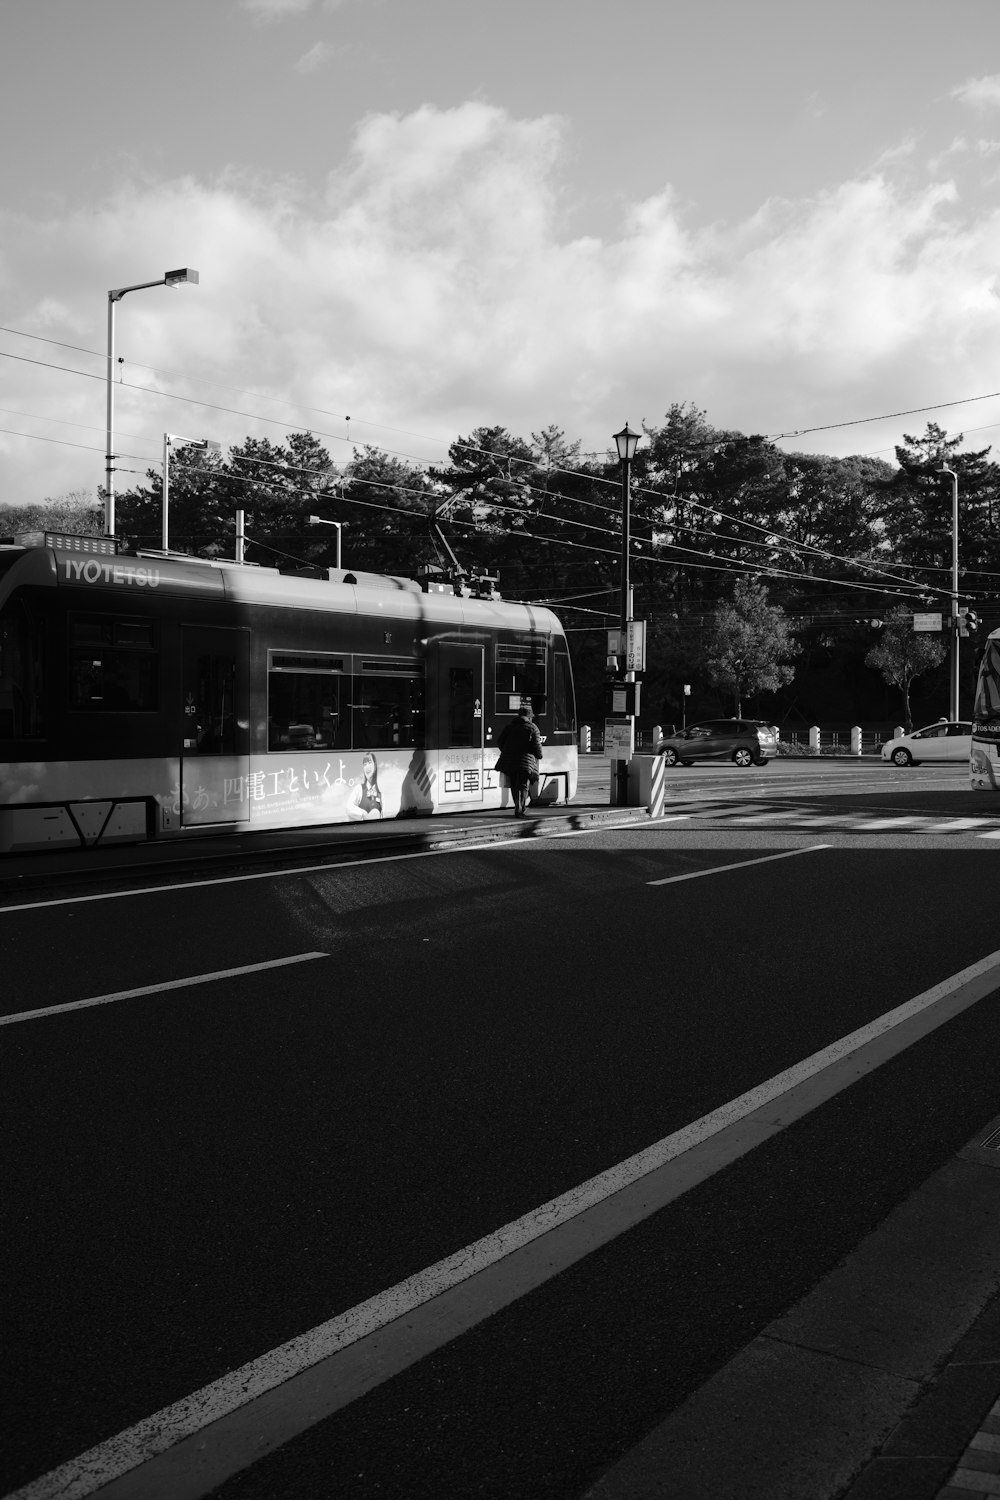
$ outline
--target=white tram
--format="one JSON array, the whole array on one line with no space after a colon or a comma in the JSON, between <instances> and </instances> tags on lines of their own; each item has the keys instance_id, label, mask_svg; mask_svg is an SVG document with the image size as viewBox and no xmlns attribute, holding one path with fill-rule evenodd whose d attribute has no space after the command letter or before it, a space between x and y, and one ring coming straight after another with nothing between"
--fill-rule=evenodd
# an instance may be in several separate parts
<instances>
[{"instance_id":1,"label":"white tram","mask_svg":"<svg viewBox=\"0 0 1000 1500\"><path fill-rule=\"evenodd\" d=\"M577 775L575 707L570 659L562 626L547 608L424 590L413 581L335 569L292 575L262 567L149 551L124 554L112 539L45 532L25 535L0 548L0 852L125 842L494 808L510 805L495 768L498 734L523 703L531 704L545 744L540 798L564 803L575 795Z\"/></svg>"}]
</instances>

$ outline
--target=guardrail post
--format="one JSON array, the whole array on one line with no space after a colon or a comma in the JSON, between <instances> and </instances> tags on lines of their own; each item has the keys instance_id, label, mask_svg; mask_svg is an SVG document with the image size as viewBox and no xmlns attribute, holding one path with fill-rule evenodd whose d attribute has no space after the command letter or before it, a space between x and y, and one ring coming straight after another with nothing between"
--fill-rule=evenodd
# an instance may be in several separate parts
<instances>
[{"instance_id":1,"label":"guardrail post","mask_svg":"<svg viewBox=\"0 0 1000 1500\"><path fill-rule=\"evenodd\" d=\"M820 736L821 732L819 726L812 726L809 730L809 750L812 755L820 755Z\"/></svg>"},{"instance_id":2,"label":"guardrail post","mask_svg":"<svg viewBox=\"0 0 1000 1500\"><path fill-rule=\"evenodd\" d=\"M851 754L860 756L862 753L862 730L860 726L854 726L851 730Z\"/></svg>"}]
</instances>

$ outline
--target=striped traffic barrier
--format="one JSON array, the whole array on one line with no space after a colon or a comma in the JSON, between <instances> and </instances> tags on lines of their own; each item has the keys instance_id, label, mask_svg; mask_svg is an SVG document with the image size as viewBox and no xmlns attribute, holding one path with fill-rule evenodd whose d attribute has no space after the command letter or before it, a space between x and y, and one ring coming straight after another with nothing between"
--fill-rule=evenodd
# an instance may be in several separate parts
<instances>
[{"instance_id":1,"label":"striped traffic barrier","mask_svg":"<svg viewBox=\"0 0 1000 1500\"><path fill-rule=\"evenodd\" d=\"M650 799L648 807L650 816L654 818L662 817L664 813L665 785L665 762L663 756L657 755L653 760L651 767L650 784Z\"/></svg>"}]
</instances>

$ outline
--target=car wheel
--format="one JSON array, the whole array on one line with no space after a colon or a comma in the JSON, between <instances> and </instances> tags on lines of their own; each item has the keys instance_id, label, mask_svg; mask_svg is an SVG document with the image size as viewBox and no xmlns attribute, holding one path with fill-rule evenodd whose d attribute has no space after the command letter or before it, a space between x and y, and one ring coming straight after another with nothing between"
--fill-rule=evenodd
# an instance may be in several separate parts
<instances>
[{"instance_id":1,"label":"car wheel","mask_svg":"<svg viewBox=\"0 0 1000 1500\"><path fill-rule=\"evenodd\" d=\"M754 758L749 748L745 747L740 747L733 751L732 758L735 764L741 767L749 767L753 762Z\"/></svg>"},{"instance_id":2,"label":"car wheel","mask_svg":"<svg viewBox=\"0 0 1000 1500\"><path fill-rule=\"evenodd\" d=\"M669 747L662 752L662 757L667 766L672 766L678 765L678 756L676 751L673 747Z\"/></svg>"},{"instance_id":3,"label":"car wheel","mask_svg":"<svg viewBox=\"0 0 1000 1500\"><path fill-rule=\"evenodd\" d=\"M762 756L754 763L759 767L766 767L769 763L769 757Z\"/></svg>"},{"instance_id":4,"label":"car wheel","mask_svg":"<svg viewBox=\"0 0 1000 1500\"><path fill-rule=\"evenodd\" d=\"M899 767L905 767L913 764L913 758L909 751L901 747L893 751L891 758L892 762Z\"/></svg>"}]
</instances>

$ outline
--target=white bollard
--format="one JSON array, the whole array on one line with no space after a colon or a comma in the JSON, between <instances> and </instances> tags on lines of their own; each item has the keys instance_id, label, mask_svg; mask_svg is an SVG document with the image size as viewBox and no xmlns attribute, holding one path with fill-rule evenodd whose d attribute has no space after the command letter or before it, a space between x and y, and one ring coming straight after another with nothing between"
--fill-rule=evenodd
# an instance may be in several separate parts
<instances>
[{"instance_id":1,"label":"white bollard","mask_svg":"<svg viewBox=\"0 0 1000 1500\"><path fill-rule=\"evenodd\" d=\"M862 730L860 726L854 726L851 730L851 754L859 756L862 754Z\"/></svg>"},{"instance_id":2,"label":"white bollard","mask_svg":"<svg viewBox=\"0 0 1000 1500\"><path fill-rule=\"evenodd\" d=\"M579 751L584 754L589 754L591 749L591 730L589 725L581 725L579 732Z\"/></svg>"},{"instance_id":3,"label":"white bollard","mask_svg":"<svg viewBox=\"0 0 1000 1500\"><path fill-rule=\"evenodd\" d=\"M810 754L819 756L820 752L820 738L821 732L819 726L812 726L809 730L809 746Z\"/></svg>"}]
</instances>

